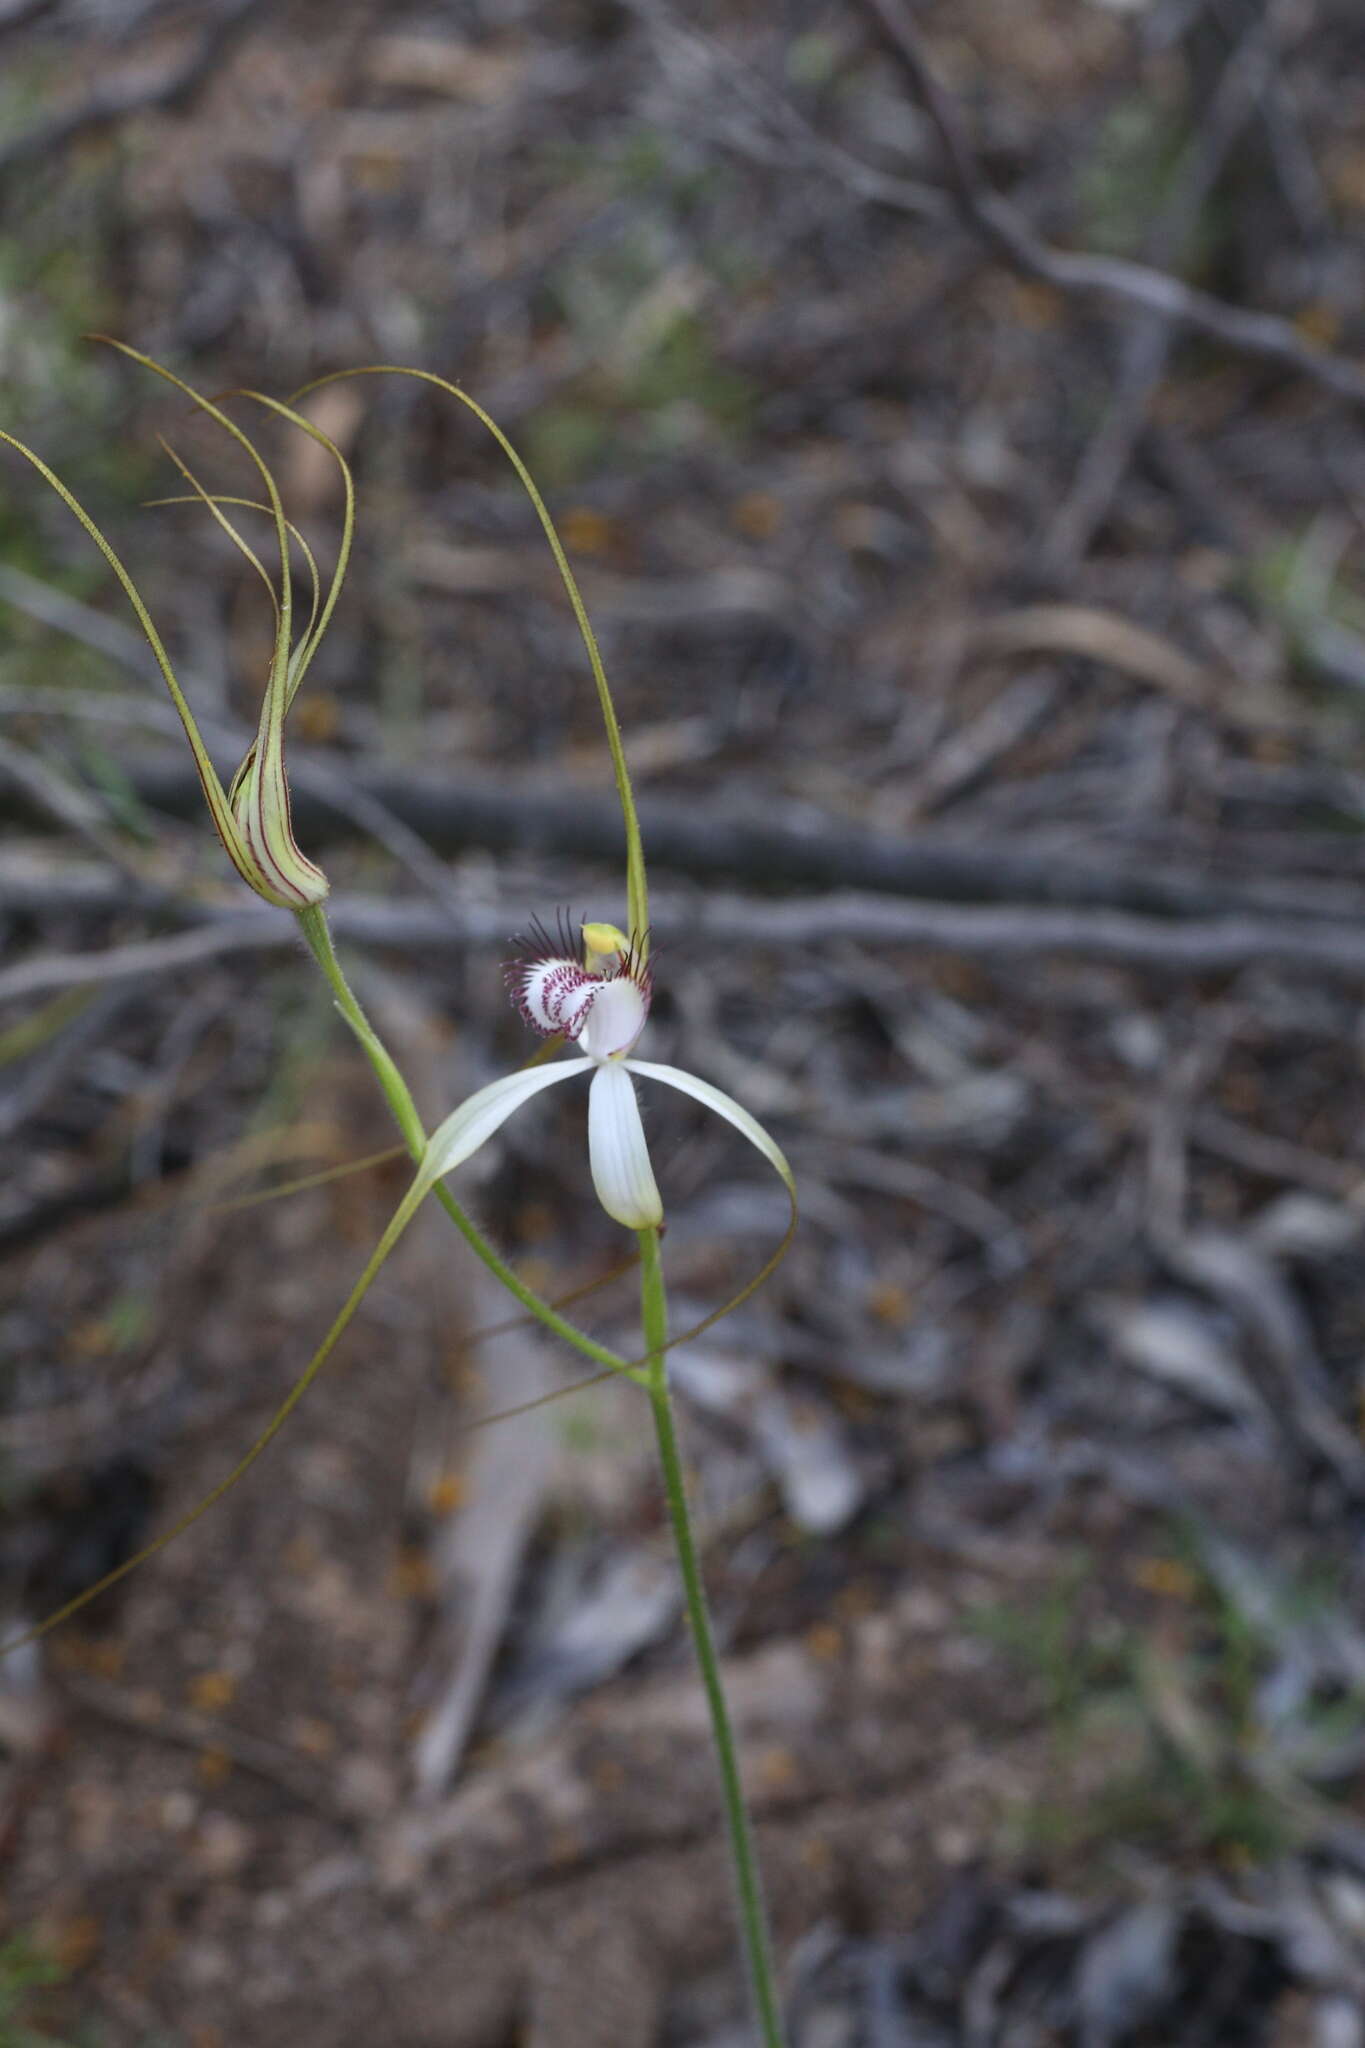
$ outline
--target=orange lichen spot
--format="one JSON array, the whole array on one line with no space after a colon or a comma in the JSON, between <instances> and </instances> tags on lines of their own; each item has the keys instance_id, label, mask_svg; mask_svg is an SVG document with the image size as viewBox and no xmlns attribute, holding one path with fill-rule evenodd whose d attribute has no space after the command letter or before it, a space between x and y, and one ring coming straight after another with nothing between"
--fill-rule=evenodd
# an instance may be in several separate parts
<instances>
[{"instance_id":1,"label":"orange lichen spot","mask_svg":"<svg viewBox=\"0 0 1365 2048\"><path fill-rule=\"evenodd\" d=\"M867 1297L867 1305L869 1312L875 1320L892 1329L900 1329L908 1323L913 1312L913 1300L908 1290L901 1284L889 1280L874 1283Z\"/></svg>"},{"instance_id":2,"label":"orange lichen spot","mask_svg":"<svg viewBox=\"0 0 1365 2048\"><path fill-rule=\"evenodd\" d=\"M93 1674L112 1680L119 1678L126 1662L127 1646L125 1642L111 1637L99 1637L88 1641L88 1668Z\"/></svg>"},{"instance_id":3,"label":"orange lichen spot","mask_svg":"<svg viewBox=\"0 0 1365 2048\"><path fill-rule=\"evenodd\" d=\"M521 1243L527 1245L548 1242L560 1232L561 1220L551 1205L538 1199L529 1199L519 1205L516 1217L517 1234ZM542 1261L524 1262L523 1271L528 1272L534 1267L537 1277L527 1283L538 1288L544 1285L550 1269Z\"/></svg>"},{"instance_id":4,"label":"orange lichen spot","mask_svg":"<svg viewBox=\"0 0 1365 2048\"><path fill-rule=\"evenodd\" d=\"M835 1662L842 1656L844 1649L844 1639L841 1630L831 1622L823 1621L814 1624L806 1633L804 1640L806 1648L812 1657L822 1662Z\"/></svg>"},{"instance_id":5,"label":"orange lichen spot","mask_svg":"<svg viewBox=\"0 0 1365 2048\"><path fill-rule=\"evenodd\" d=\"M1352 143L1327 150L1324 173L1329 193L1336 205L1347 210L1365 212L1365 149Z\"/></svg>"},{"instance_id":6,"label":"orange lichen spot","mask_svg":"<svg viewBox=\"0 0 1365 2048\"><path fill-rule=\"evenodd\" d=\"M364 191L380 196L387 196L402 190L405 180L405 164L396 156L377 153L367 153L355 158L352 174L355 184Z\"/></svg>"},{"instance_id":7,"label":"orange lichen spot","mask_svg":"<svg viewBox=\"0 0 1365 2048\"><path fill-rule=\"evenodd\" d=\"M790 1749L780 1746L774 1746L765 1750L757 1761L757 1776L765 1789L774 1792L790 1789L799 1780L799 1767L797 1759Z\"/></svg>"},{"instance_id":8,"label":"orange lichen spot","mask_svg":"<svg viewBox=\"0 0 1365 2048\"><path fill-rule=\"evenodd\" d=\"M446 1518L461 1505L464 1497L464 1483L459 1473L447 1471L437 1476L427 1489L427 1511L435 1518Z\"/></svg>"},{"instance_id":9,"label":"orange lichen spot","mask_svg":"<svg viewBox=\"0 0 1365 2048\"><path fill-rule=\"evenodd\" d=\"M1049 332L1057 326L1063 307L1062 297L1056 289L1040 281L1016 279L1011 281L1009 291L1009 312L1018 325L1033 332ZM999 289L993 281L992 290Z\"/></svg>"},{"instance_id":10,"label":"orange lichen spot","mask_svg":"<svg viewBox=\"0 0 1365 2048\"><path fill-rule=\"evenodd\" d=\"M779 499L771 493L755 491L742 495L731 508L731 518L736 529L747 538L760 541L770 538L781 524L782 508Z\"/></svg>"},{"instance_id":11,"label":"orange lichen spot","mask_svg":"<svg viewBox=\"0 0 1365 2048\"><path fill-rule=\"evenodd\" d=\"M853 1423L864 1420L875 1414L878 1405L877 1398L871 1391L846 1380L840 1380L833 1384L832 1392L840 1413Z\"/></svg>"},{"instance_id":12,"label":"orange lichen spot","mask_svg":"<svg viewBox=\"0 0 1365 2048\"><path fill-rule=\"evenodd\" d=\"M468 1352L461 1346L452 1349L446 1360L444 1369L446 1381L452 1392L466 1398L473 1399L481 1397L485 1389L484 1378L478 1367L472 1363Z\"/></svg>"},{"instance_id":13,"label":"orange lichen spot","mask_svg":"<svg viewBox=\"0 0 1365 2048\"><path fill-rule=\"evenodd\" d=\"M1198 1582L1190 1569L1178 1560L1167 1557L1146 1557L1137 1559L1130 1568L1130 1575L1133 1583L1142 1590L1167 1598L1190 1602L1197 1596Z\"/></svg>"},{"instance_id":14,"label":"orange lichen spot","mask_svg":"<svg viewBox=\"0 0 1365 2048\"><path fill-rule=\"evenodd\" d=\"M336 738L340 725L340 710L335 696L323 693L301 694L293 714L296 727L300 736L311 742L328 743Z\"/></svg>"},{"instance_id":15,"label":"orange lichen spot","mask_svg":"<svg viewBox=\"0 0 1365 2048\"><path fill-rule=\"evenodd\" d=\"M114 1637L68 1637L58 1637L49 1654L60 1667L84 1671L101 1678L115 1680L122 1674L126 1659L126 1645Z\"/></svg>"},{"instance_id":16,"label":"orange lichen spot","mask_svg":"<svg viewBox=\"0 0 1365 2048\"><path fill-rule=\"evenodd\" d=\"M230 1703L236 1694L237 1682L233 1675L224 1671L211 1671L195 1675L189 1682L186 1691L189 1704L198 1711L209 1713L220 1711Z\"/></svg>"},{"instance_id":17,"label":"orange lichen spot","mask_svg":"<svg viewBox=\"0 0 1365 2048\"><path fill-rule=\"evenodd\" d=\"M1340 308L1318 300L1300 308L1294 316L1293 324L1304 338L1324 348L1332 348L1340 338L1342 323Z\"/></svg>"},{"instance_id":18,"label":"orange lichen spot","mask_svg":"<svg viewBox=\"0 0 1365 2048\"><path fill-rule=\"evenodd\" d=\"M306 1576L312 1573L321 1561L321 1550L315 1535L307 1531L301 1531L290 1539L281 1554L281 1561L290 1573Z\"/></svg>"},{"instance_id":19,"label":"orange lichen spot","mask_svg":"<svg viewBox=\"0 0 1365 2048\"><path fill-rule=\"evenodd\" d=\"M337 1742L336 1730L330 1724L317 1717L301 1716L292 1725L291 1734L293 1745L303 1753L316 1757L328 1756L334 1752Z\"/></svg>"},{"instance_id":20,"label":"orange lichen spot","mask_svg":"<svg viewBox=\"0 0 1365 2048\"><path fill-rule=\"evenodd\" d=\"M229 1753L218 1745L206 1747L196 1759L196 1773L200 1782L207 1786L217 1786L225 1781L233 1767Z\"/></svg>"},{"instance_id":21,"label":"orange lichen spot","mask_svg":"<svg viewBox=\"0 0 1365 2048\"><path fill-rule=\"evenodd\" d=\"M76 1972L88 1966L99 1952L102 1940L101 1923L92 1914L79 1914L55 1924L48 1944L55 1964L64 1973Z\"/></svg>"},{"instance_id":22,"label":"orange lichen spot","mask_svg":"<svg viewBox=\"0 0 1365 2048\"><path fill-rule=\"evenodd\" d=\"M598 556L606 552L613 538L613 522L601 512L585 505L568 508L560 523L564 544L569 551L591 556Z\"/></svg>"},{"instance_id":23,"label":"orange lichen spot","mask_svg":"<svg viewBox=\"0 0 1365 2048\"><path fill-rule=\"evenodd\" d=\"M413 1545L404 1545L396 1554L389 1575L390 1591L396 1599L411 1601L431 1600L436 1594L436 1581L430 1558L425 1550Z\"/></svg>"}]
</instances>

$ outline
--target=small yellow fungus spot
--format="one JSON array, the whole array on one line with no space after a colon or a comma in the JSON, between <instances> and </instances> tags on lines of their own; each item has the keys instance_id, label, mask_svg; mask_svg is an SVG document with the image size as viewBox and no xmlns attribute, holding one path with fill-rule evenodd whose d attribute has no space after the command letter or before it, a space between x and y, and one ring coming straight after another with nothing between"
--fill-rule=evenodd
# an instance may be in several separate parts
<instances>
[{"instance_id":1,"label":"small yellow fungus spot","mask_svg":"<svg viewBox=\"0 0 1365 2048\"><path fill-rule=\"evenodd\" d=\"M1340 338L1342 322L1340 308L1319 300L1302 308L1294 315L1293 324L1304 338L1322 347L1331 348Z\"/></svg>"},{"instance_id":2,"label":"small yellow fungus spot","mask_svg":"<svg viewBox=\"0 0 1365 2048\"><path fill-rule=\"evenodd\" d=\"M764 1751L758 1761L758 1775L765 1789L776 1792L791 1788L797 1781L799 1774L798 1762L792 1751L786 1747L774 1746Z\"/></svg>"},{"instance_id":3,"label":"small yellow fungus spot","mask_svg":"<svg viewBox=\"0 0 1365 2048\"><path fill-rule=\"evenodd\" d=\"M303 697L293 715L300 735L307 740L316 743L327 743L336 738L340 725L340 712L336 698L329 694L314 693Z\"/></svg>"},{"instance_id":4,"label":"small yellow fungus spot","mask_svg":"<svg viewBox=\"0 0 1365 2048\"><path fill-rule=\"evenodd\" d=\"M1189 1568L1176 1559L1161 1557L1147 1557L1136 1560L1131 1569L1132 1582L1139 1588L1166 1598L1189 1601L1196 1597L1198 1590L1196 1578Z\"/></svg>"},{"instance_id":5,"label":"small yellow fungus spot","mask_svg":"<svg viewBox=\"0 0 1365 2048\"><path fill-rule=\"evenodd\" d=\"M435 1596L436 1582L430 1558L425 1551L415 1546L404 1546L396 1555L390 1574L390 1585L394 1597L404 1600L417 1601L431 1600Z\"/></svg>"},{"instance_id":6,"label":"small yellow fungus spot","mask_svg":"<svg viewBox=\"0 0 1365 2048\"><path fill-rule=\"evenodd\" d=\"M1017 279L1012 281L1009 290L1010 314L1018 325L1033 332L1047 332L1057 327L1063 304L1060 293L1051 286L1038 281Z\"/></svg>"},{"instance_id":7,"label":"small yellow fungus spot","mask_svg":"<svg viewBox=\"0 0 1365 2048\"><path fill-rule=\"evenodd\" d=\"M321 1562L321 1551L316 1535L306 1531L301 1531L290 1540L282 1553L282 1562L291 1573L301 1575L311 1574Z\"/></svg>"},{"instance_id":8,"label":"small yellow fungus spot","mask_svg":"<svg viewBox=\"0 0 1365 2048\"><path fill-rule=\"evenodd\" d=\"M54 1963L63 1973L74 1972L86 1967L99 1951L102 1941L102 1930L99 1922L92 1914L81 1914L57 1924L49 1944Z\"/></svg>"},{"instance_id":9,"label":"small yellow fungus spot","mask_svg":"<svg viewBox=\"0 0 1365 2048\"><path fill-rule=\"evenodd\" d=\"M868 1312L880 1323L894 1329L903 1328L910 1319L913 1309L912 1299L906 1288L897 1282L883 1281L873 1285L867 1299Z\"/></svg>"},{"instance_id":10,"label":"small yellow fungus spot","mask_svg":"<svg viewBox=\"0 0 1365 2048\"><path fill-rule=\"evenodd\" d=\"M427 1504L429 1513L434 1517L444 1517L449 1515L461 1505L464 1489L461 1476L451 1471L438 1476L430 1485L427 1492Z\"/></svg>"},{"instance_id":11,"label":"small yellow fungus spot","mask_svg":"<svg viewBox=\"0 0 1365 2048\"><path fill-rule=\"evenodd\" d=\"M843 1635L839 1628L826 1620L815 1624L807 1631L804 1639L805 1645L811 1656L822 1662L835 1662L842 1656L844 1648Z\"/></svg>"},{"instance_id":12,"label":"small yellow fungus spot","mask_svg":"<svg viewBox=\"0 0 1365 2048\"><path fill-rule=\"evenodd\" d=\"M590 507L577 506L569 509L560 522L564 544L569 551L597 557L607 551L613 536L613 524L607 516Z\"/></svg>"},{"instance_id":13,"label":"small yellow fungus spot","mask_svg":"<svg viewBox=\"0 0 1365 2048\"><path fill-rule=\"evenodd\" d=\"M335 1750L337 1739L336 1732L331 1725L318 1717L302 1716L294 1722L291 1733L294 1746L308 1756L321 1757L329 1755Z\"/></svg>"},{"instance_id":14,"label":"small yellow fungus spot","mask_svg":"<svg viewBox=\"0 0 1365 2048\"><path fill-rule=\"evenodd\" d=\"M227 1706L236 1695L237 1681L229 1672L212 1671L198 1674L188 1683L187 1696L192 1707L203 1712L216 1712Z\"/></svg>"},{"instance_id":15,"label":"small yellow fungus spot","mask_svg":"<svg viewBox=\"0 0 1365 2048\"><path fill-rule=\"evenodd\" d=\"M66 1637L53 1646L54 1661L61 1667L84 1671L101 1678L116 1679L121 1675L126 1659L126 1645L112 1637L84 1638Z\"/></svg>"},{"instance_id":16,"label":"small yellow fungus spot","mask_svg":"<svg viewBox=\"0 0 1365 2048\"><path fill-rule=\"evenodd\" d=\"M731 518L736 529L747 538L761 541L771 537L781 523L782 511L780 502L772 493L753 492L742 495L731 508Z\"/></svg>"}]
</instances>

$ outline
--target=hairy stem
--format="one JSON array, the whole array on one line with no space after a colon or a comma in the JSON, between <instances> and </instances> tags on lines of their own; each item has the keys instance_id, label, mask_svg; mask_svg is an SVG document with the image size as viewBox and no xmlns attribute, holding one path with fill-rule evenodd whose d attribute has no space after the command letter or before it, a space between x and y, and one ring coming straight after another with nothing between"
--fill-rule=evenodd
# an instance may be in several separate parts
<instances>
[{"instance_id":1,"label":"hairy stem","mask_svg":"<svg viewBox=\"0 0 1365 2048\"><path fill-rule=\"evenodd\" d=\"M741 1933L764 2048L783 2048L783 2035L770 1937L751 1826L741 1780L738 1758L691 1520L683 1468L667 1380L667 1304L656 1230L639 1231L642 1315L648 1357L649 1389L663 1481L696 1656L708 1703L736 1887Z\"/></svg>"}]
</instances>

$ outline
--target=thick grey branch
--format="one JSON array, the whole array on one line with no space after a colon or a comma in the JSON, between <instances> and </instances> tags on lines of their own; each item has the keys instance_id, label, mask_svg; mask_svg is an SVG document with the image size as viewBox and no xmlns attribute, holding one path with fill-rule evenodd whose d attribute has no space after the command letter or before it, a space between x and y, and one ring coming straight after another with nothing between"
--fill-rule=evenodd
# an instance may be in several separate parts
<instances>
[{"instance_id":1,"label":"thick grey branch","mask_svg":"<svg viewBox=\"0 0 1365 2048\"><path fill-rule=\"evenodd\" d=\"M1232 885L1188 870L1120 866L1088 851L1082 856L1025 850L1008 841L962 844L925 837L913 840L848 829L816 814L804 819L794 805L787 820L771 823L699 803L645 796L638 803L651 869L704 881L791 891L849 889L967 903L1028 903L1114 908L1167 918L1290 910L1306 917L1325 914L1320 886L1245 878ZM445 776L361 770L347 780L442 855L473 848L620 866L625 842L614 799L515 784L453 781ZM166 814L192 819L202 816L202 794L192 769L179 760L125 762L126 772L143 801ZM357 824L353 805L343 814L304 771L308 756L295 754L295 820L304 844L317 845Z\"/></svg>"},{"instance_id":2,"label":"thick grey branch","mask_svg":"<svg viewBox=\"0 0 1365 2048\"><path fill-rule=\"evenodd\" d=\"M654 926L671 944L746 947L826 946L833 932L847 942L942 951L994 961L1065 953L1182 976L1223 974L1263 964L1311 968L1354 981L1365 980L1365 927L1355 922L1246 916L1196 919L1177 924L1117 912L896 901L884 897L849 893L780 901L713 895L655 895ZM253 908L220 912L185 931L85 954L36 956L0 972L0 1002L28 999L66 989L162 976L239 952L279 950L298 942L292 920L282 912ZM445 956L469 947L504 943L525 906L492 902L469 906L457 917L422 906L342 895L328 905L337 937L359 944ZM0 871L0 908L8 894Z\"/></svg>"}]
</instances>

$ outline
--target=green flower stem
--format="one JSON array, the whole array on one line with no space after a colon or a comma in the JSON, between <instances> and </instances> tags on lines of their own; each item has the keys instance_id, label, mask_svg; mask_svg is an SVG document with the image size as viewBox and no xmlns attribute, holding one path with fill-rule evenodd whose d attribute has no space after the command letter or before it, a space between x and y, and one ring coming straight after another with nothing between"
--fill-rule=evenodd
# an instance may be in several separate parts
<instances>
[{"instance_id":1,"label":"green flower stem","mask_svg":"<svg viewBox=\"0 0 1365 2048\"><path fill-rule=\"evenodd\" d=\"M367 1018L346 979L336 954L322 905L314 905L296 913L303 936L331 988L339 1010L366 1053L413 1160L420 1162L426 1147L426 1133L406 1081Z\"/></svg>"},{"instance_id":2,"label":"green flower stem","mask_svg":"<svg viewBox=\"0 0 1365 2048\"><path fill-rule=\"evenodd\" d=\"M407 1083L355 997L338 961L323 908L316 904L296 913L305 941L326 978L340 1010L368 1058L413 1160L421 1164L428 1138ZM648 1385L648 1374L577 1328L534 1292L496 1253L442 1181L434 1189L437 1199L476 1256L524 1310L594 1363Z\"/></svg>"},{"instance_id":3,"label":"green flower stem","mask_svg":"<svg viewBox=\"0 0 1365 2048\"><path fill-rule=\"evenodd\" d=\"M691 1519L681 1456L667 1381L666 1350L668 1342L667 1304L656 1230L639 1231L642 1317L649 1360L649 1392L666 1497L696 1656L708 1702L737 1891L741 1931L764 2048L783 2048L784 2042L769 1931L752 1833Z\"/></svg>"}]
</instances>

